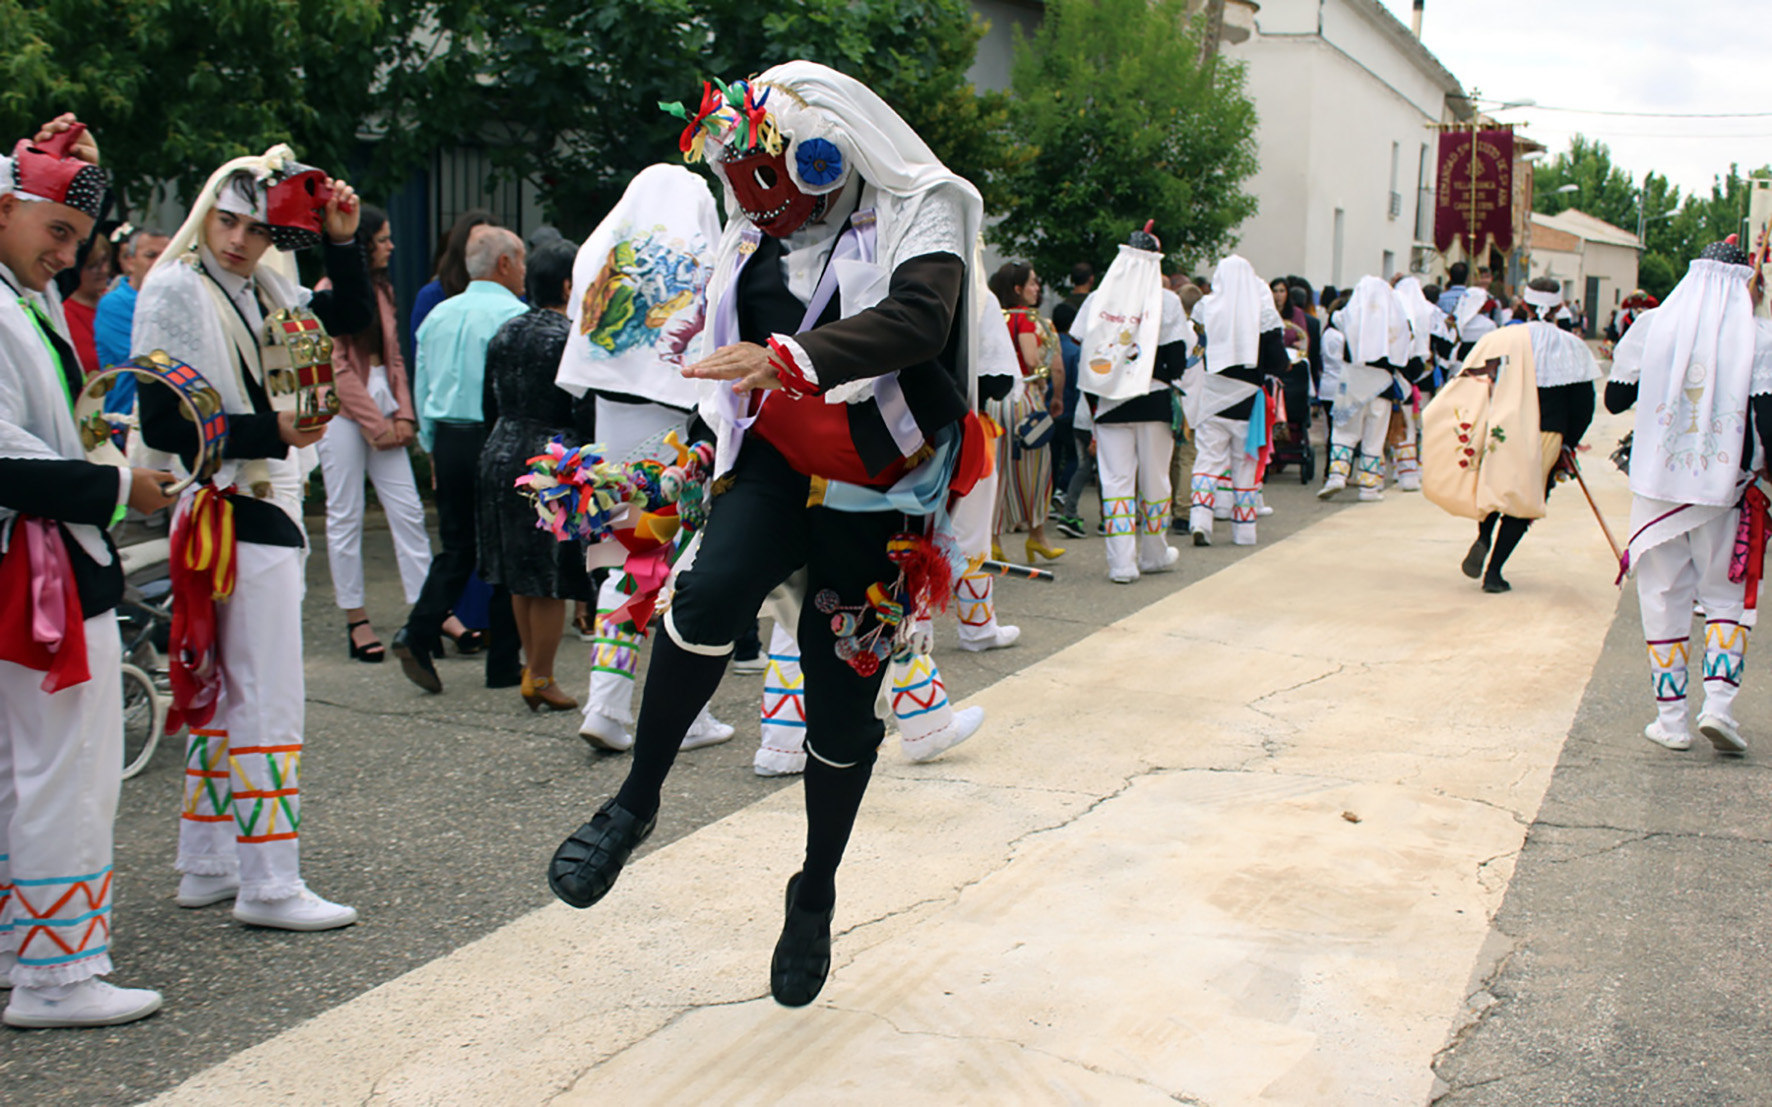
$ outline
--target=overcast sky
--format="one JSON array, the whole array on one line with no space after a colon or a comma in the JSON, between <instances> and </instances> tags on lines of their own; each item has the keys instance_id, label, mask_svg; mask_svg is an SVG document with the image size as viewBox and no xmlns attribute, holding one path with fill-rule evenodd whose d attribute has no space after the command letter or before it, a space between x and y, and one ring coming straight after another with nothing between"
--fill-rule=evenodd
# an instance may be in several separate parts
<instances>
[{"instance_id":1,"label":"overcast sky","mask_svg":"<svg viewBox=\"0 0 1772 1107\"><path fill-rule=\"evenodd\" d=\"M1772 2L1755 0L1426 0L1422 41L1470 92L1507 101L1529 99L1547 107L1646 112L1772 112ZM1745 119L1630 118L1546 111L1541 106L1496 113L1498 120L1526 125L1521 130L1557 154L1576 131L1607 143L1615 162L1640 180L1647 169L1666 174L1684 192L1709 190L1713 176L1737 162L1744 171L1772 163L1772 113ZM1412 0L1381 0L1407 27L1411 17Z\"/></svg>"}]
</instances>

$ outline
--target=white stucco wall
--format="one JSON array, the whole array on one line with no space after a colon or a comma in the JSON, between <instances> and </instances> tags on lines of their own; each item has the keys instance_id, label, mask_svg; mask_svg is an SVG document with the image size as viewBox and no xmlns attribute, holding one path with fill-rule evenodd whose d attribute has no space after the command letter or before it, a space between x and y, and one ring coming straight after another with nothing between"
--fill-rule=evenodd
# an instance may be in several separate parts
<instances>
[{"instance_id":1,"label":"white stucco wall","mask_svg":"<svg viewBox=\"0 0 1772 1107\"><path fill-rule=\"evenodd\" d=\"M973 8L990 26L980 43L974 64L969 71L969 77L979 91L993 91L1009 87L1014 36L1011 27L1020 26L1024 37L1031 37L1040 25L1044 5L1026 0L973 0Z\"/></svg>"},{"instance_id":2,"label":"white stucco wall","mask_svg":"<svg viewBox=\"0 0 1772 1107\"><path fill-rule=\"evenodd\" d=\"M1259 213L1240 228L1239 250L1265 277L1300 274L1319 287L1328 282L1345 288L1367 273L1383 275L1388 250L1392 272L1409 268L1414 240L1421 147L1426 144L1431 181L1435 136L1428 126L1441 120L1445 91L1400 46L1354 8L1355 0L1264 0L1256 22L1262 33L1244 44L1225 47L1225 56L1247 62L1247 87L1258 113L1259 170L1248 186L1260 202ZM1398 215L1390 216L1393 142L1398 146L1394 188L1401 200ZM1341 265L1336 271L1336 211L1341 212Z\"/></svg>"}]
</instances>

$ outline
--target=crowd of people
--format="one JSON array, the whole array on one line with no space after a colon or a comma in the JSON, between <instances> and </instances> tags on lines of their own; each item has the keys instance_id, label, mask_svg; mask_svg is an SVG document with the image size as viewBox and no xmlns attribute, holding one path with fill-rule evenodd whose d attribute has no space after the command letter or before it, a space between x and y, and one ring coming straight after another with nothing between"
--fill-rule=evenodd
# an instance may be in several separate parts
<instances>
[{"instance_id":1,"label":"crowd of people","mask_svg":"<svg viewBox=\"0 0 1772 1107\"><path fill-rule=\"evenodd\" d=\"M676 107L686 159L704 162L726 197L724 222L707 178L679 165L647 168L580 246L547 232L527 242L484 211L464 214L444 237L431 280L403 316L387 272L395 245L386 214L282 146L216 168L178 230L103 226L107 188L94 137L67 115L0 161L0 508L12 629L0 669L0 984L12 987L4 1021L22 1027L110 1025L152 1014L157 992L110 986L111 837L120 759L117 520L170 512L174 603L171 728L187 729L176 902L194 910L228 902L240 923L305 932L352 925L358 912L314 893L301 875L303 488L319 470L331 577L350 659L373 664L392 653L407 680L440 695L443 643L486 656L485 685L516 690L531 711L575 712L586 743L630 756L622 787L557 848L545 877L558 898L581 909L602 900L655 824L676 753L734 737L706 708L727 670L764 671L755 772L803 777L807 835L771 966L771 994L788 1007L811 1003L827 977L838 868L891 715L909 760L935 759L979 730L984 712L950 704L933 652L935 618L951 609L963 650L1012 647L1021 632L997 617L993 580L1065 557L1047 533L1103 538L1108 579L1125 586L1180 563L1171 536L1254 545L1268 475L1326 451L1321 499L1417 491L1478 526L1461 568L1490 594L1511 588L1501 572L1592 421L1600 369L1555 281L1533 280L1515 301L1457 261L1441 287L1404 274L1320 291L1298 276L1267 280L1237 254L1190 278L1165 255L1156 227L1131 228L1105 272L1079 260L1058 298L1023 261L983 273L982 201L864 84L813 63L791 62ZM1748 258L1732 246L1700 261L1665 304L1642 311L1621 338L1607 407L1638 405L1642 478L1625 567L1636 567L1659 710L1650 739L1686 748L1684 616L1696 595L1707 613L1703 731L1722 750L1746 749L1730 711L1753 605L1729 557L1758 464L1750 431L1772 386L1772 336L1751 318ZM362 544L369 485L387 516L408 615L385 647L366 613ZM588 644L592 675L582 704L558 684L555 661L571 625ZM439 537L433 553L413 459L428 463ZM290 260L313 249L326 279L304 288ZM128 362L91 414L87 379ZM1082 514L1092 478L1101 510L1092 529Z\"/></svg>"}]
</instances>

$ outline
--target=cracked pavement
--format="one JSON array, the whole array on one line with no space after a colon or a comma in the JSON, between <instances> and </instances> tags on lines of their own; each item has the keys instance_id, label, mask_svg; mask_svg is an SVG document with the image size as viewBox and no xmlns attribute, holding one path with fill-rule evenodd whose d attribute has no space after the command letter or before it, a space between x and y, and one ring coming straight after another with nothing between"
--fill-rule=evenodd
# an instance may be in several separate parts
<instances>
[{"instance_id":1,"label":"cracked pavement","mask_svg":"<svg viewBox=\"0 0 1772 1107\"><path fill-rule=\"evenodd\" d=\"M231 922L225 906L187 912L171 902L182 749L165 740L147 771L124 785L116 830L116 984L162 989L167 1005L146 1023L99 1031L28 1033L0 1030L0 1104L129 1104L142 1101L206 1068L554 902L540 875L553 846L620 784L627 756L593 752L576 736L577 716L531 714L512 691L486 691L480 659L449 657L440 663L446 694L428 697L403 680L395 661L366 666L345 659L343 618L333 605L321 516L312 516L304 616L308 715L304 783L304 873L319 893L360 908L364 922L345 931L308 935L249 930ZM1184 549L1178 572L1122 588L1106 581L1099 537L1076 541L1056 568L1060 583L998 582L1004 619L1024 628L1016 649L976 654L957 649L951 618L939 626L938 660L956 701L1080 640L1100 627L1242 559L1250 552L1227 545ZM730 674L713 703L716 715L740 728L734 741L682 755L667 786L665 812L640 857L794 783L752 774L761 678ZM387 533L373 509L366 523L365 553L369 611L385 644L406 611ZM1346 506L1321 505L1294 482L1273 491L1285 512L1263 521L1262 531L1274 541ZM588 671L587 647L569 635L559 655L562 687L580 697ZM787 858L786 839L770 848Z\"/></svg>"},{"instance_id":2,"label":"cracked pavement","mask_svg":"<svg viewBox=\"0 0 1772 1107\"><path fill-rule=\"evenodd\" d=\"M1441 1107L1553 1107L1557 1105L1737 1105L1769 1102L1772 1090L1772 924L1767 892L1772 865L1772 773L1764 751L1772 693L1751 667L1735 707L1752 744L1747 758L1725 758L1701 741L1684 754L1656 748L1639 735L1653 713L1647 691L1635 594L1627 591L1498 915L1494 930L1508 953L1476 974L1472 989L1490 1000L1435 1063Z\"/></svg>"}]
</instances>

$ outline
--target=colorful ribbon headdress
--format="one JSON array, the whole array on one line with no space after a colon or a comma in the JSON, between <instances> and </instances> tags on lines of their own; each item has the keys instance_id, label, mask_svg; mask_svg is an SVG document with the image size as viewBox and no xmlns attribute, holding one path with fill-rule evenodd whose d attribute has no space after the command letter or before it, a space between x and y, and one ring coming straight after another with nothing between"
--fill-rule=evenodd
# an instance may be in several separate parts
<instances>
[{"instance_id":1,"label":"colorful ribbon headdress","mask_svg":"<svg viewBox=\"0 0 1772 1107\"><path fill-rule=\"evenodd\" d=\"M661 110L686 123L678 144L687 162L705 160L705 143L710 138L736 154L761 149L773 154L781 153L782 138L766 107L771 90L758 91L746 80L736 80L729 85L716 79L704 82L699 107L692 113L682 102L658 103Z\"/></svg>"}]
</instances>

